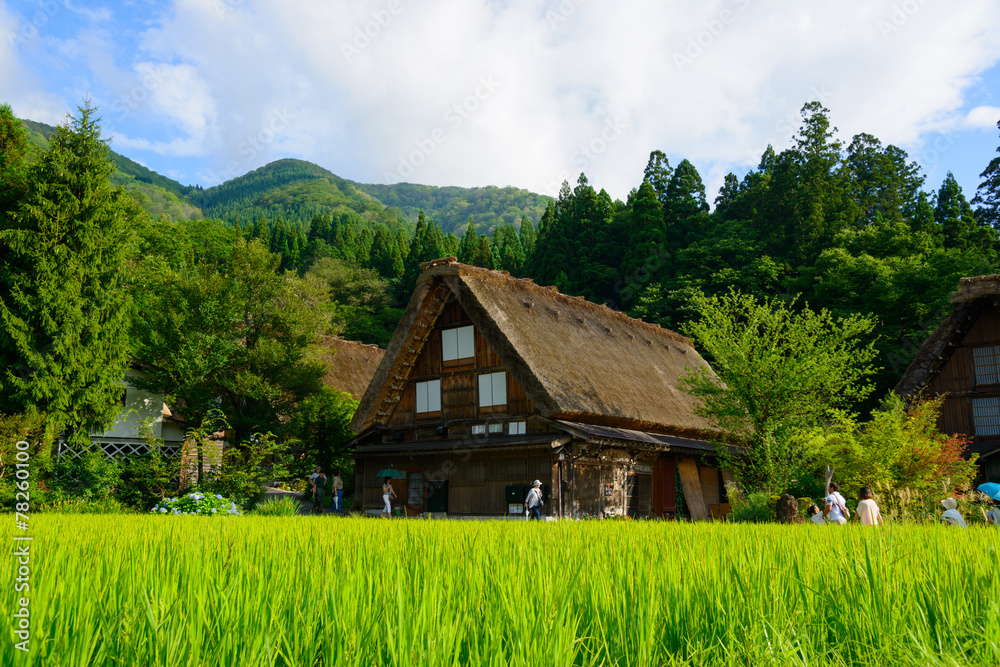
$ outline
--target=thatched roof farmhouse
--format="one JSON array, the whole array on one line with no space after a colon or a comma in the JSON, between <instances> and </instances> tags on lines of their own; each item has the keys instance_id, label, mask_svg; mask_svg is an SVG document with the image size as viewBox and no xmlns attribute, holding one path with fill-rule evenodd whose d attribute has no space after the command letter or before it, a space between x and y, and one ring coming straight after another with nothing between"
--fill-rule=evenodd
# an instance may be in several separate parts
<instances>
[{"instance_id":1,"label":"thatched roof farmhouse","mask_svg":"<svg viewBox=\"0 0 1000 667\"><path fill-rule=\"evenodd\" d=\"M713 454L710 424L694 413L694 400L678 386L685 369L707 366L689 340L675 333L590 302L499 272L463 265L449 258L427 263L400 324L358 408L352 427L356 432L358 502L368 508L381 507L381 481L373 478L379 468L391 466L406 472L404 501L409 511L475 515L504 514L516 508L515 488L539 478L551 499L545 508L551 514L671 514L677 511L675 474L679 474L692 517L708 518L711 506L723 503L720 471L705 464Z\"/></svg>"},{"instance_id":2,"label":"thatched roof farmhouse","mask_svg":"<svg viewBox=\"0 0 1000 667\"><path fill-rule=\"evenodd\" d=\"M953 310L923 344L895 389L897 394L907 398L925 391L930 396L945 395L939 424L941 430L948 433L966 435L972 437L971 452L980 454L981 474L986 480L1000 482L1000 274L961 278L958 290L950 297Z\"/></svg>"}]
</instances>

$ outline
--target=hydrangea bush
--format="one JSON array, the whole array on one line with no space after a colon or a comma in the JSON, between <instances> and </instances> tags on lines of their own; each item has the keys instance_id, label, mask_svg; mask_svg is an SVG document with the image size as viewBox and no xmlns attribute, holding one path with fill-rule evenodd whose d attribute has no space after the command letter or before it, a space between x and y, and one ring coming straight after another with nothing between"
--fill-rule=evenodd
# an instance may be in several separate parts
<instances>
[{"instance_id":1,"label":"hydrangea bush","mask_svg":"<svg viewBox=\"0 0 1000 667\"><path fill-rule=\"evenodd\" d=\"M204 494L199 492L192 492L182 497L166 498L157 503L150 511L151 513L181 515L202 515L207 516L228 514L229 515L237 515L241 514L236 504L219 495Z\"/></svg>"}]
</instances>

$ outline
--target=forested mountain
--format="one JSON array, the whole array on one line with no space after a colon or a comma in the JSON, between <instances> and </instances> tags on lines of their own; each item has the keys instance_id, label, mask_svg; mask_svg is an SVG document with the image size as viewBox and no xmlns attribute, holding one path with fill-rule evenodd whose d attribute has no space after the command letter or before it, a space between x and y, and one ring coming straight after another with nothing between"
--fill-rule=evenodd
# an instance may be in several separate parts
<instances>
[{"instance_id":1,"label":"forested mountain","mask_svg":"<svg viewBox=\"0 0 1000 667\"><path fill-rule=\"evenodd\" d=\"M479 233L491 234L499 227L505 224L518 225L523 216L537 224L552 198L518 188L489 186L479 188L439 187L407 183L393 185L379 185L353 184L358 190L368 193L387 206L399 208L408 219L415 221L421 211L434 220L445 233L461 234L472 217Z\"/></svg>"}]
</instances>

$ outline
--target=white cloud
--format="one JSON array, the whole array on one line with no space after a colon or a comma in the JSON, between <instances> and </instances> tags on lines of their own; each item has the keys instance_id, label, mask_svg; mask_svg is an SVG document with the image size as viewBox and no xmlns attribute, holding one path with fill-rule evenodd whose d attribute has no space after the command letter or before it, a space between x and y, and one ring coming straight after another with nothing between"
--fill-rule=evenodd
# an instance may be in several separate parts
<instances>
[{"instance_id":1,"label":"white cloud","mask_svg":"<svg viewBox=\"0 0 1000 667\"><path fill-rule=\"evenodd\" d=\"M819 95L845 139L864 130L888 143L917 148L930 133L993 126L995 107L967 107L967 93L1000 57L1000 6L994 0L968 0L960 4L853 0L774 1L714 0L697 3L668 3L646 0L610 4L575 0L469 0L459 3L430 0L176 0L172 9L139 35L134 55L115 55L114 38L102 33L82 34L63 49L78 56L111 93L102 104L127 104L118 141L167 155L208 155L211 161L202 178L234 176L282 156L303 157L354 180L381 182L400 179L443 185L515 185L552 193L563 177L572 181L584 169L594 184L621 198L638 183L649 152L656 149L694 161L708 182L718 183L727 170L755 165L767 143L784 148L798 124L800 106Z\"/></svg>"}]
</instances>

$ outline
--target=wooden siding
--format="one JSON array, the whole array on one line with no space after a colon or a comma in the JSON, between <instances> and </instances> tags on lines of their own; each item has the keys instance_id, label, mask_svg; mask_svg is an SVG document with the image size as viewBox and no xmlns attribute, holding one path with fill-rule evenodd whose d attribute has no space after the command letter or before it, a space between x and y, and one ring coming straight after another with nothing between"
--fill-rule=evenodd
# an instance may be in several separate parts
<instances>
[{"instance_id":1,"label":"wooden siding","mask_svg":"<svg viewBox=\"0 0 1000 667\"><path fill-rule=\"evenodd\" d=\"M476 364L477 368L483 369L501 366L502 362L485 339L481 335L480 331L476 328L475 334Z\"/></svg>"},{"instance_id":2,"label":"wooden siding","mask_svg":"<svg viewBox=\"0 0 1000 667\"><path fill-rule=\"evenodd\" d=\"M424 480L448 480L448 513L464 515L504 515L508 512L505 494L507 485L526 485L536 478L546 484L552 484L553 457L550 453L537 451L525 456L513 457L499 453L482 452L474 454L467 460L441 453L422 455L371 456L357 462L356 481L364 507L374 510L382 506L381 488L382 480L374 478L374 473L381 468L392 466L405 472L421 472ZM393 507L405 505L406 501L404 480L395 480L393 485L399 498L393 502ZM556 499L551 497L543 510L546 515L556 510ZM425 498L421 510L426 511L428 502Z\"/></svg>"},{"instance_id":3,"label":"wooden siding","mask_svg":"<svg viewBox=\"0 0 1000 667\"><path fill-rule=\"evenodd\" d=\"M676 513L676 460L672 457L661 457L655 461L652 484L653 504L653 514L659 516L668 513Z\"/></svg>"},{"instance_id":4,"label":"wooden siding","mask_svg":"<svg viewBox=\"0 0 1000 667\"><path fill-rule=\"evenodd\" d=\"M413 374L414 377L421 377L433 375L439 375L443 371L442 362L442 354L441 333L440 329L435 328L431 332L418 359Z\"/></svg>"},{"instance_id":5,"label":"wooden siding","mask_svg":"<svg viewBox=\"0 0 1000 667\"><path fill-rule=\"evenodd\" d=\"M520 416L529 415L534 412L534 407L524 391L512 376L508 372L507 377L508 413L512 416Z\"/></svg>"},{"instance_id":6,"label":"wooden siding","mask_svg":"<svg viewBox=\"0 0 1000 667\"><path fill-rule=\"evenodd\" d=\"M404 426L408 426L414 423L416 399L415 383L410 382L403 392L388 424L393 427Z\"/></svg>"},{"instance_id":7,"label":"wooden siding","mask_svg":"<svg viewBox=\"0 0 1000 667\"><path fill-rule=\"evenodd\" d=\"M962 345L971 345L1000 344L1000 312L993 310L984 311L962 341Z\"/></svg>"},{"instance_id":8,"label":"wooden siding","mask_svg":"<svg viewBox=\"0 0 1000 667\"><path fill-rule=\"evenodd\" d=\"M466 323L470 323L468 316L464 312L459 303L452 296L452 300L446 304L437 322L437 326L441 328L456 326Z\"/></svg>"},{"instance_id":9,"label":"wooden siding","mask_svg":"<svg viewBox=\"0 0 1000 667\"><path fill-rule=\"evenodd\" d=\"M975 386L971 358L971 349L967 347L958 347L945 363L930 385L929 390L932 396L944 393L965 392L975 390Z\"/></svg>"},{"instance_id":10,"label":"wooden siding","mask_svg":"<svg viewBox=\"0 0 1000 667\"><path fill-rule=\"evenodd\" d=\"M938 428L945 433L970 435L974 432L971 418L971 403L969 398L947 396L942 406L938 422Z\"/></svg>"},{"instance_id":11,"label":"wooden siding","mask_svg":"<svg viewBox=\"0 0 1000 667\"><path fill-rule=\"evenodd\" d=\"M477 402L477 376L471 373L448 376L442 378L442 420L474 419L478 416L476 410Z\"/></svg>"}]
</instances>

